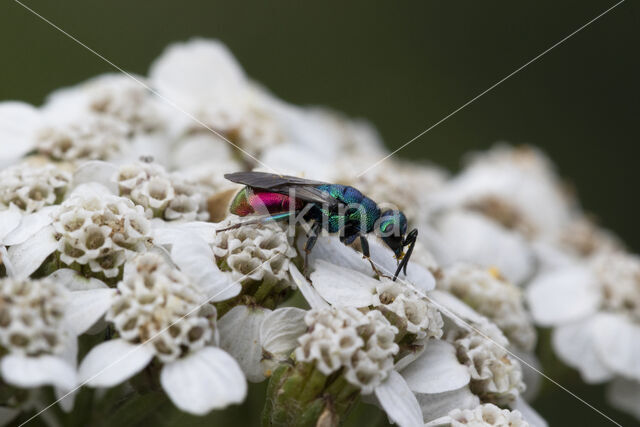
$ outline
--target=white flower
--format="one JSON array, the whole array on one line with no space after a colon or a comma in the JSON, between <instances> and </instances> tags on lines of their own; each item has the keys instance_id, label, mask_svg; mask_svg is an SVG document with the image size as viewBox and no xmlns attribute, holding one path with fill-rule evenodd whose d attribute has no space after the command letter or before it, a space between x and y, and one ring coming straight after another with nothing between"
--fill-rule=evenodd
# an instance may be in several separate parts
<instances>
[{"instance_id":1,"label":"white flower","mask_svg":"<svg viewBox=\"0 0 640 427\"><path fill-rule=\"evenodd\" d=\"M589 260L544 274L535 280L526 292L535 320L542 325L555 327L552 341L555 351L563 361L579 370L584 380L590 383L607 381L617 375L640 382L640 345L640 309L640 261L638 257L621 252L599 254Z\"/></svg>"},{"instance_id":2,"label":"white flower","mask_svg":"<svg viewBox=\"0 0 640 427\"><path fill-rule=\"evenodd\" d=\"M168 174L161 165L139 162L119 167L116 178L120 196L127 197L138 205L143 206L149 215L160 217L166 220L208 220L208 213L206 209L206 200L195 184L187 180L179 173Z\"/></svg>"},{"instance_id":3,"label":"white flower","mask_svg":"<svg viewBox=\"0 0 640 427\"><path fill-rule=\"evenodd\" d=\"M125 124L129 135L164 131L167 118L157 98L139 82L123 74L104 74L72 87L58 90L49 95L43 109L46 113L56 116L63 114L84 114L91 113L111 118ZM138 80L145 82L144 77L136 76Z\"/></svg>"},{"instance_id":4,"label":"white flower","mask_svg":"<svg viewBox=\"0 0 640 427\"><path fill-rule=\"evenodd\" d=\"M45 155L55 160L71 161L84 160L109 160L122 155L126 152L128 143L126 126L115 119L94 114L88 114L69 119L62 123L58 122L40 128L36 137L35 146L38 153Z\"/></svg>"},{"instance_id":5,"label":"white flower","mask_svg":"<svg viewBox=\"0 0 640 427\"><path fill-rule=\"evenodd\" d=\"M573 203L564 192L549 160L539 151L530 147L519 147L515 148L504 145L500 145L490 150L474 156L468 166L442 190L440 194L434 196L432 202L438 205L451 207L456 206L477 211L490 218L507 229L515 230L526 236L554 234L560 231L570 219L574 208Z\"/></svg>"},{"instance_id":6,"label":"white flower","mask_svg":"<svg viewBox=\"0 0 640 427\"><path fill-rule=\"evenodd\" d=\"M141 208L135 206L127 199L114 196L91 196L87 194L79 194L64 202L54 217L53 226L61 261L68 265L77 264L88 265L93 273L102 273L109 278L117 276L129 253L145 251L150 231L150 225Z\"/></svg>"},{"instance_id":7,"label":"white flower","mask_svg":"<svg viewBox=\"0 0 640 427\"><path fill-rule=\"evenodd\" d=\"M430 219L429 223L425 223L421 225L419 238L434 255L441 266L446 267L457 262L464 262L478 265L487 268L496 268L512 283L520 285L527 281L534 272L536 259L530 245L520 234L502 227L493 221L478 213L470 211L455 209L434 215Z\"/></svg>"},{"instance_id":8,"label":"white flower","mask_svg":"<svg viewBox=\"0 0 640 427\"><path fill-rule=\"evenodd\" d=\"M136 252L146 251L150 238L150 223L144 214L143 208L135 205L128 199L110 195L103 186L79 186L65 202L49 211L44 210L24 218L20 226L12 233L13 239L4 243L13 245L8 250L9 258L14 267L16 277L25 277L34 272L50 254L56 251L60 254L60 261L68 266L74 265L87 266L87 274L103 274L107 278L113 278L117 276L127 257Z\"/></svg>"},{"instance_id":9,"label":"white flower","mask_svg":"<svg viewBox=\"0 0 640 427\"><path fill-rule=\"evenodd\" d=\"M394 339L398 330L388 322L380 312L375 310L363 313L353 308L312 310L304 317L309 331L298 339L300 345L295 352L296 360L306 362L315 362L317 367L323 374L328 375L342 368L346 369L344 375L350 383L359 387L364 394L369 394L388 376L393 367L393 356L400 350Z\"/></svg>"},{"instance_id":10,"label":"white flower","mask_svg":"<svg viewBox=\"0 0 640 427\"><path fill-rule=\"evenodd\" d=\"M489 270L466 264L457 264L442 270L442 279L438 281L438 288L448 291L459 298L481 314L487 317L499 327L511 343L526 351L531 351L536 344L536 333L529 315L526 311L523 302L524 295L520 289L507 281L494 269Z\"/></svg>"},{"instance_id":11,"label":"white flower","mask_svg":"<svg viewBox=\"0 0 640 427\"><path fill-rule=\"evenodd\" d=\"M482 403L497 403L523 412L528 422L537 425L546 425L536 412L528 406L521 395L524 387L520 365L507 351L508 342L497 327L452 295L438 290L429 293L430 298L434 303L451 322L445 322L445 340L431 340L422 352L415 357L402 359L396 366L418 400L425 422L445 416L453 409L471 409Z\"/></svg>"},{"instance_id":12,"label":"white flower","mask_svg":"<svg viewBox=\"0 0 640 427\"><path fill-rule=\"evenodd\" d=\"M26 103L9 101L11 102L0 102L0 168L8 166L14 163L34 149L35 135L42 121L41 115L38 109Z\"/></svg>"},{"instance_id":13,"label":"white flower","mask_svg":"<svg viewBox=\"0 0 640 427\"><path fill-rule=\"evenodd\" d=\"M351 273L362 273L356 277L360 278L362 275L370 277L376 275L369 261L365 260L362 253L342 244L336 236L319 236L315 245L308 258L310 269L316 268L317 261L323 260L336 266L351 270ZM397 267L397 261L392 251L373 235L368 238L371 262L383 276L392 277ZM407 282L414 286L416 290L423 294L435 288L435 279L431 271L418 263L411 261L407 265L407 276L401 271L399 277L403 282ZM305 240L304 235L297 240L299 252L304 254L303 247ZM331 285L336 289L340 286Z\"/></svg>"},{"instance_id":14,"label":"white flower","mask_svg":"<svg viewBox=\"0 0 640 427\"><path fill-rule=\"evenodd\" d=\"M429 426L449 425L453 427L462 427L466 426L481 427L489 427L494 426L507 427L528 427L529 425L523 418L519 411L512 411L508 409L502 409L490 403L481 405L473 409L454 409L446 416L433 421L426 425Z\"/></svg>"},{"instance_id":15,"label":"white flower","mask_svg":"<svg viewBox=\"0 0 640 427\"><path fill-rule=\"evenodd\" d=\"M483 334L471 330L466 332L458 330L446 338L456 346L458 359L468 367L471 377L470 387L473 392L480 397L481 401L495 403L501 405L513 404L525 387L522 378L522 372L519 362L511 357L505 349L508 345L508 341L495 325L487 321L482 324L476 326Z\"/></svg>"},{"instance_id":16,"label":"white flower","mask_svg":"<svg viewBox=\"0 0 640 427\"><path fill-rule=\"evenodd\" d=\"M38 280L24 280L0 279L0 347L2 351L0 366L3 379L6 383L22 388L33 388L45 385L52 385L62 392L70 390L76 385L75 359L77 350L76 337L69 329L68 320L65 316L70 299L69 293L60 285L48 279Z\"/></svg>"},{"instance_id":17,"label":"white flower","mask_svg":"<svg viewBox=\"0 0 640 427\"><path fill-rule=\"evenodd\" d=\"M118 337L94 347L86 356L79 369L79 376L91 387L111 387L124 381L145 368L154 357L163 365L160 374L160 381L163 388L176 406L185 411L196 414L204 414L213 409L241 402L246 394L246 383L241 370L233 358L215 346L217 342L215 322L216 316L215 309L197 287L193 286L185 275L168 265L162 256L152 253L139 255L126 266L123 279L118 285L119 294L115 297L107 314L107 319L113 323Z\"/></svg>"},{"instance_id":18,"label":"white flower","mask_svg":"<svg viewBox=\"0 0 640 427\"><path fill-rule=\"evenodd\" d=\"M215 233L215 239L212 248L216 258L222 269L231 271L234 280L239 280L245 276L254 281L267 281L279 283L284 285L292 284L289 274L289 266L292 260L297 254L291 243L287 233L277 224L254 225L254 224ZM225 228L228 222L217 224L221 228Z\"/></svg>"},{"instance_id":19,"label":"white flower","mask_svg":"<svg viewBox=\"0 0 640 427\"><path fill-rule=\"evenodd\" d=\"M7 208L12 204L16 206L25 213L31 213L40 209L45 206L49 206L61 201L71 181L71 177L69 173L58 168L51 164L39 165L28 163L22 163L0 171L0 209Z\"/></svg>"},{"instance_id":20,"label":"white flower","mask_svg":"<svg viewBox=\"0 0 640 427\"><path fill-rule=\"evenodd\" d=\"M255 154L267 147L279 142L282 138L279 129L272 116L270 96L248 80L239 64L225 46L218 42L195 39L188 42L171 45L152 65L150 73L150 81L162 96L168 99L187 114L175 120L182 119L182 124L178 126L184 134L194 130L201 130L201 126L194 122L200 122Z\"/></svg>"}]
</instances>

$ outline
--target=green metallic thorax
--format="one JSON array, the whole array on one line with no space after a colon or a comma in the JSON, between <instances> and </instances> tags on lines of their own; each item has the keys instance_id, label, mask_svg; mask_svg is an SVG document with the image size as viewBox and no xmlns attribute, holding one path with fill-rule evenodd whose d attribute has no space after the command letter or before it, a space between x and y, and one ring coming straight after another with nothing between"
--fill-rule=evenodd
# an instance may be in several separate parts
<instances>
[{"instance_id":1,"label":"green metallic thorax","mask_svg":"<svg viewBox=\"0 0 640 427\"><path fill-rule=\"evenodd\" d=\"M380 210L375 202L362 194L362 193L353 187L335 184L329 184L316 187L319 189L328 192L332 197L347 205L351 205L343 212L331 212L325 208L320 208L323 215L327 217L328 227L328 232L333 233L338 232L342 226L346 224L360 228L362 223L361 232L368 233L372 231L376 221L380 216Z\"/></svg>"}]
</instances>

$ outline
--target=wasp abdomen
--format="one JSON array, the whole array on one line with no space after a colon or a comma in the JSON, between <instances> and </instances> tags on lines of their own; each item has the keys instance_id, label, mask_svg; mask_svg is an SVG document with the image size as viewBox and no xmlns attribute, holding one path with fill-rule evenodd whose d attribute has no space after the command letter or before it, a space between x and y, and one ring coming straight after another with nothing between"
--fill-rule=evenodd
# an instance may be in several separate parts
<instances>
[{"instance_id":1,"label":"wasp abdomen","mask_svg":"<svg viewBox=\"0 0 640 427\"><path fill-rule=\"evenodd\" d=\"M304 201L296 199L293 206L292 208L292 200L288 195L272 192L256 190L249 187L244 187L241 191L237 193L232 202L230 208L230 213L240 216L246 216L252 214L272 214L286 212L290 210L299 210L303 207Z\"/></svg>"}]
</instances>

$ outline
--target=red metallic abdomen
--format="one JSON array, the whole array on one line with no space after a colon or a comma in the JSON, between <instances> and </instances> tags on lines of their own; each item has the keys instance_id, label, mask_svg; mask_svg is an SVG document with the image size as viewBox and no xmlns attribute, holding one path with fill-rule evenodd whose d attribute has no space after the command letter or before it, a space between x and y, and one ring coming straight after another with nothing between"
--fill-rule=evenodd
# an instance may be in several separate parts
<instances>
[{"instance_id":1,"label":"red metallic abdomen","mask_svg":"<svg viewBox=\"0 0 640 427\"><path fill-rule=\"evenodd\" d=\"M230 208L230 213L240 216L245 216L253 214L266 215L281 213L291 210L300 210L303 206L303 200L295 199L295 206L291 207L292 200L288 195L244 187L241 191L237 193L232 202Z\"/></svg>"}]
</instances>

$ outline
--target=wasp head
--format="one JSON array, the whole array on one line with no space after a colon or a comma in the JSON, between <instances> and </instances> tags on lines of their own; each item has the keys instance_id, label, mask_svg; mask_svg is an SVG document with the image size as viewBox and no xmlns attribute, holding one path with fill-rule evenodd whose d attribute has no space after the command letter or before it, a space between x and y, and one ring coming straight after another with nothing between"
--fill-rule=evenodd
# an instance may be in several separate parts
<instances>
[{"instance_id":1,"label":"wasp head","mask_svg":"<svg viewBox=\"0 0 640 427\"><path fill-rule=\"evenodd\" d=\"M407 234L408 225L406 217L401 211L393 210L387 210L381 214L377 231L379 235L387 246L393 251L398 262L398 268L394 275L393 280L395 280L402 269L406 275L406 267L416 242L418 233L417 229L414 229ZM409 246L407 253L404 253L404 247Z\"/></svg>"}]
</instances>

